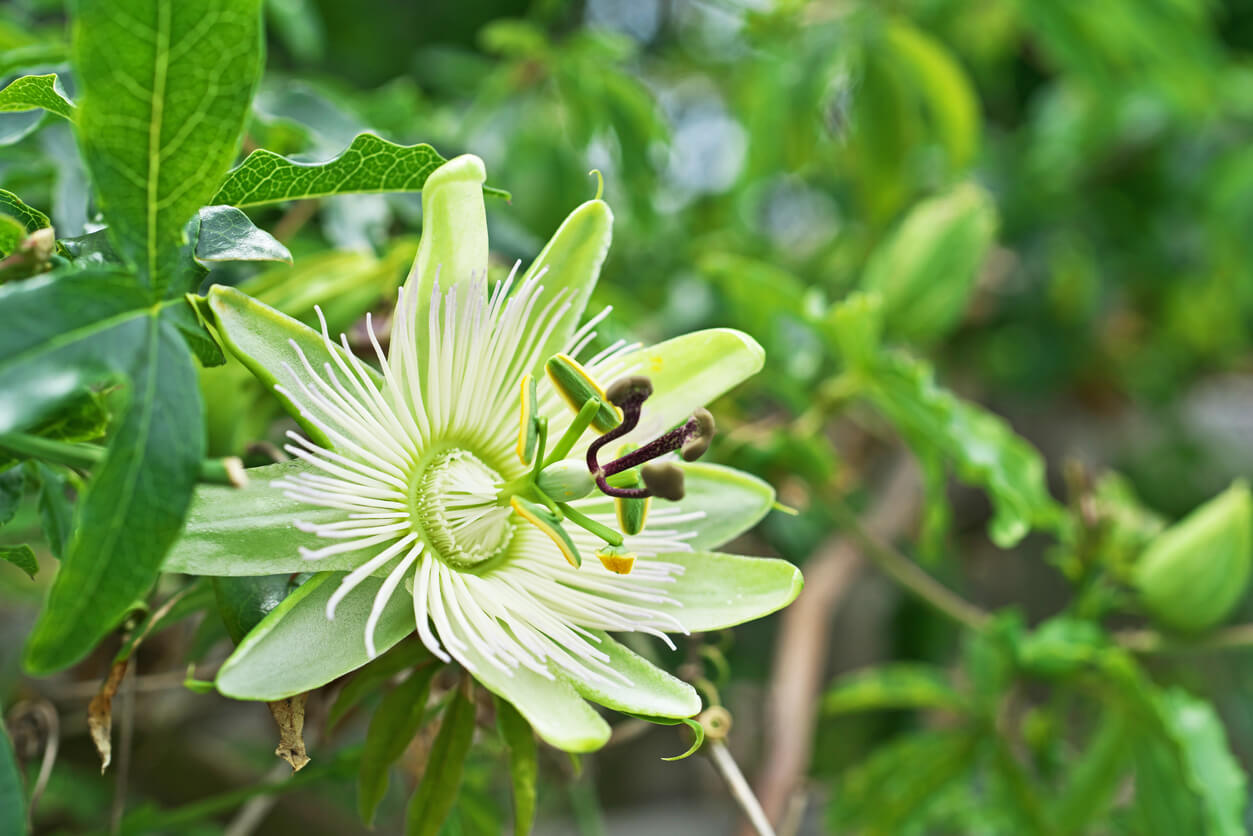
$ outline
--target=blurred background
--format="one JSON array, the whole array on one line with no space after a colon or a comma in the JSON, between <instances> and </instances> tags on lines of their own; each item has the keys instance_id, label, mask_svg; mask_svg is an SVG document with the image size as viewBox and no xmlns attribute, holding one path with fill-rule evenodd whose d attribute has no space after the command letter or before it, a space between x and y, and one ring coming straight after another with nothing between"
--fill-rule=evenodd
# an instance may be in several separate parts
<instances>
[{"instance_id":1,"label":"blurred background","mask_svg":"<svg viewBox=\"0 0 1253 836\"><path fill-rule=\"evenodd\" d=\"M744 328L767 348L766 369L716 406L721 433L711 457L767 478L796 515L778 512L729 550L786 557L804 569L809 588L792 610L720 635L685 640L662 664L710 683L735 720L729 744L784 832L1021 833L988 804L968 804L942 786L896 789L952 799L953 815L882 825L859 805L857 769L884 747L946 722L932 712L824 713L816 702L835 677L889 660L954 667L964 651L961 627L901 591L841 535L844 508L983 609L1011 608L1029 625L1074 604L1080 587L1055 536L995 537L995 508L970 479L954 479L918 439L841 390L847 358L826 313L856 290L884 292L886 339L934 365L937 384L999 415L1043 455L1050 492L1063 507L1112 468L1145 516L1175 520L1253 467L1253 4L1212 0L928 0L796 2L760 0L468 0L422 4L380 0L269 0L267 69L245 145L316 161L335 155L364 129L400 143L431 142L444 156L475 152L511 200L488 199L491 244L498 269L531 259L572 208L597 193L596 168L616 217L613 246L593 301L616 309L602 335L651 341L709 325ZM326 696L311 698L310 767L281 792L257 783L282 779L267 711L182 687L188 659L209 673L229 650L221 626L193 619L146 645L114 716L128 754L103 778L86 732L85 709L108 665L107 653L62 677L34 682L19 675L19 652L45 585L0 566L0 696L5 706L42 699L59 717L60 752L39 806L39 833L104 832L120 793L129 800L123 833L365 833L354 815L354 766L369 706L325 732ZM299 317L327 304L333 328L351 329L367 310L382 310L407 269L421 225L418 195L354 195L254 212L254 220L289 246L296 264L259 275L236 265L213 272ZM737 810L704 758L662 763L688 745L674 729L626 724L607 750L576 763L552 750L541 757L540 834L733 833ZM85 231L86 181L67 126L5 117L0 181L34 205L50 207L59 236ZM1253 657L1239 652L1152 660L1152 674L1214 701L1239 761L1253 763ZM215 453L264 456L252 442L282 435L276 405L237 367L205 372ZM11 0L0 9L1 74L63 65L68 37L60 4ZM475 749L447 834L503 833L509 788L499 745L487 740ZM1027 708L1009 718L1016 740L1069 739ZM392 786L378 830L391 833L403 810L402 786ZM43 747L22 753L36 775ZM403 782L412 783L422 759L415 752Z\"/></svg>"}]
</instances>

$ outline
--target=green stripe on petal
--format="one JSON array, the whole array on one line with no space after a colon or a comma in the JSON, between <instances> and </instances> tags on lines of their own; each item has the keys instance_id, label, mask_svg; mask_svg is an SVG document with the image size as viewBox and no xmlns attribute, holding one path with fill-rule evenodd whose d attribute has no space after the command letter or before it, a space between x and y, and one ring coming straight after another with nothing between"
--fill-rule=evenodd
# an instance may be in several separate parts
<instances>
[{"instance_id":1,"label":"green stripe on petal","mask_svg":"<svg viewBox=\"0 0 1253 836\"><path fill-rule=\"evenodd\" d=\"M275 384L280 384L310 409L318 420L338 429L338 424L309 398L304 396L301 384L313 385L290 341L297 344L315 370L324 377L323 366L330 361L338 376L344 377L334 362L320 333L234 288L214 285L207 294L208 307L214 317L214 325L226 348L272 391ZM333 446L324 433L299 413L285 396L275 391L288 412L295 418L309 438L325 448ZM381 385L382 376L366 365L366 372L377 385ZM336 348L336 352L343 356L342 349Z\"/></svg>"},{"instance_id":2,"label":"green stripe on petal","mask_svg":"<svg viewBox=\"0 0 1253 836\"><path fill-rule=\"evenodd\" d=\"M746 473L728 467L698 462L694 463L674 462L685 473L685 497L676 503L656 501L651 508L652 524L658 528L673 529L681 533L696 532L695 537L684 541L695 550L717 548L755 526L772 508L776 495L769 484ZM594 514L612 514L616 511L613 499L602 495L571 503L582 512ZM702 512L702 519L672 524L656 514L677 507L679 513Z\"/></svg>"},{"instance_id":3,"label":"green stripe on petal","mask_svg":"<svg viewBox=\"0 0 1253 836\"><path fill-rule=\"evenodd\" d=\"M761 369L764 362L764 349L749 335L733 329L718 328L689 333L650 347L631 352L612 362L623 364L621 371L615 373L615 378L631 374L644 375L651 380L655 393L644 403L640 426L624 437L623 443L641 445L662 430L667 429L687 419L696 408L705 406ZM593 372L599 379L604 374L593 368ZM604 382L607 387L614 381L608 378Z\"/></svg>"},{"instance_id":4,"label":"green stripe on petal","mask_svg":"<svg viewBox=\"0 0 1253 836\"><path fill-rule=\"evenodd\" d=\"M326 604L344 576L338 573L322 573L309 580L285 599L250 632L220 669L215 683L221 694L238 699L274 701L315 689L370 662L365 645L365 625L382 580L366 578L337 605L334 621L326 619ZM388 601L374 635L380 654L414 631L412 597L401 591Z\"/></svg>"},{"instance_id":5,"label":"green stripe on petal","mask_svg":"<svg viewBox=\"0 0 1253 836\"><path fill-rule=\"evenodd\" d=\"M249 484L243 488L202 484L196 489L182 535L165 558L161 571L214 576L248 576L321 571L346 571L357 567L364 560L360 552L333 555L317 561L305 560L298 551L302 546L314 549L325 546L328 542L312 533L300 531L293 523L297 519L314 523L326 523L346 518L347 512L338 509L322 508L285 496L283 488L271 485L273 480L316 469L304 462L294 461L247 470Z\"/></svg>"},{"instance_id":6,"label":"green stripe on petal","mask_svg":"<svg viewBox=\"0 0 1253 836\"><path fill-rule=\"evenodd\" d=\"M678 605L649 603L649 608L673 616L687 631L694 632L728 628L772 613L786 606L796 598L804 584L801 573L795 566L781 559L749 557L706 551L660 554L655 559L684 566L685 572L663 588L665 595L675 600Z\"/></svg>"},{"instance_id":7,"label":"green stripe on petal","mask_svg":"<svg viewBox=\"0 0 1253 836\"><path fill-rule=\"evenodd\" d=\"M507 673L474 649L473 643L462 632L460 626L454 619L451 625L454 637L462 646L453 653L460 662L468 668L482 685L498 696L510 702L531 725L539 736L551 745L569 752L589 752L601 748L609 739L610 729L607 723L576 691L570 683L559 677L549 679L525 667L520 667Z\"/></svg>"},{"instance_id":8,"label":"green stripe on petal","mask_svg":"<svg viewBox=\"0 0 1253 836\"><path fill-rule=\"evenodd\" d=\"M620 712L670 718L686 718L699 713L702 707L701 699L693 687L657 667L602 631L591 631L593 636L601 642L596 646L610 656L609 667L631 680L628 686L615 681L592 684L569 677L569 681L583 697Z\"/></svg>"}]
</instances>

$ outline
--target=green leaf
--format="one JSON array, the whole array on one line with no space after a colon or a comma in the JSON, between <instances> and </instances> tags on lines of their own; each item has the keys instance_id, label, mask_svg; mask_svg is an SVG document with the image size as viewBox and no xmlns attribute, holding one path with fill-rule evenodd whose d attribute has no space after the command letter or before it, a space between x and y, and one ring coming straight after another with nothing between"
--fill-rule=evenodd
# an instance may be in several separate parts
<instances>
[{"instance_id":1,"label":"green leaf","mask_svg":"<svg viewBox=\"0 0 1253 836\"><path fill-rule=\"evenodd\" d=\"M0 526L7 524L15 515L23 497L25 486L25 473L21 467L14 466L0 472Z\"/></svg>"},{"instance_id":2,"label":"green leaf","mask_svg":"<svg viewBox=\"0 0 1253 836\"><path fill-rule=\"evenodd\" d=\"M803 583L800 571L787 561L770 558L758 558L704 551L658 554L658 559L684 567L684 572L665 588L665 594L678 604L658 603L650 604L651 608L673 616L687 631L694 632L722 629L770 614L788 605L799 593Z\"/></svg>"},{"instance_id":3,"label":"green leaf","mask_svg":"<svg viewBox=\"0 0 1253 836\"><path fill-rule=\"evenodd\" d=\"M1021 640L1018 647L1018 662L1024 671L1033 675L1049 677L1065 677L1099 662L1110 648L1109 639L1100 626L1090 621L1062 615L1046 621Z\"/></svg>"},{"instance_id":4,"label":"green leaf","mask_svg":"<svg viewBox=\"0 0 1253 836\"><path fill-rule=\"evenodd\" d=\"M73 505L67 496L68 484L64 476L54 468L41 462L36 462L35 466L39 477L40 485L38 497L38 506L43 530L51 553L58 558L63 557L65 548L69 541L72 530Z\"/></svg>"},{"instance_id":5,"label":"green leaf","mask_svg":"<svg viewBox=\"0 0 1253 836\"><path fill-rule=\"evenodd\" d=\"M531 727L517 710L506 700L494 697L498 729L508 751L514 810L514 836L527 836L531 831L534 822L537 800L538 756L534 733Z\"/></svg>"},{"instance_id":6,"label":"green leaf","mask_svg":"<svg viewBox=\"0 0 1253 836\"><path fill-rule=\"evenodd\" d=\"M955 326L966 308L982 264L993 243L997 223L995 210L989 195L976 185L965 183L952 188L948 192L915 205L892 235L875 249L866 266L861 285L865 291L879 294L883 301L883 313L889 335L910 341L930 342L942 337Z\"/></svg>"},{"instance_id":7,"label":"green leaf","mask_svg":"<svg viewBox=\"0 0 1253 836\"><path fill-rule=\"evenodd\" d=\"M438 668L433 664L413 671L405 681L386 693L371 719L362 753L358 777L358 809L360 818L372 828L377 809L386 794L390 765L400 757L419 730L424 719L431 680ZM435 762L436 769L442 769L442 763Z\"/></svg>"},{"instance_id":8,"label":"green leaf","mask_svg":"<svg viewBox=\"0 0 1253 836\"><path fill-rule=\"evenodd\" d=\"M202 208L199 212L199 234L196 240L195 257L200 262L271 261L292 263L292 256L289 250L269 233L257 228L246 214L232 206L216 205Z\"/></svg>"},{"instance_id":9,"label":"green leaf","mask_svg":"<svg viewBox=\"0 0 1253 836\"><path fill-rule=\"evenodd\" d=\"M57 74L23 76L16 79L0 90L0 112L24 111L41 108L71 121L75 119L74 106L60 89Z\"/></svg>"},{"instance_id":10,"label":"green leaf","mask_svg":"<svg viewBox=\"0 0 1253 836\"><path fill-rule=\"evenodd\" d=\"M274 701L315 689L370 662L365 644L365 626L381 580L368 577L339 603L333 621L326 619L326 604L342 579L341 573L319 573L291 593L248 634L219 670L216 683L221 694L238 699ZM391 597L376 628L376 646L382 652L415 630L411 597L400 593Z\"/></svg>"},{"instance_id":11,"label":"green leaf","mask_svg":"<svg viewBox=\"0 0 1253 836\"><path fill-rule=\"evenodd\" d=\"M332 360L331 353L318 332L233 288L213 286L205 298L213 319L213 325L225 348L233 354L270 390L278 383L293 392L301 392L302 377L292 371L301 367L299 358L290 343L294 341L299 346L315 369ZM323 446L331 447L331 442L316 425L302 417L287 398L277 391L275 393L309 438ZM307 403L321 422L336 428L339 424L330 414L319 411L316 403ZM367 372L376 384L382 385L382 376L367 366ZM342 349L335 347L335 351L342 354Z\"/></svg>"},{"instance_id":12,"label":"green leaf","mask_svg":"<svg viewBox=\"0 0 1253 836\"><path fill-rule=\"evenodd\" d=\"M883 328L883 300L881 294L858 291L832 306L821 323L822 328L830 345L834 346L847 368L856 371L872 368L879 353Z\"/></svg>"},{"instance_id":13,"label":"green leaf","mask_svg":"<svg viewBox=\"0 0 1253 836\"><path fill-rule=\"evenodd\" d=\"M27 236L25 228L21 222L16 219L5 214L0 214L0 256L6 256L16 251Z\"/></svg>"},{"instance_id":14,"label":"green leaf","mask_svg":"<svg viewBox=\"0 0 1253 836\"><path fill-rule=\"evenodd\" d=\"M0 189L0 213L16 218L24 227L27 232L32 232L52 225L47 215L29 206L13 193L6 190Z\"/></svg>"},{"instance_id":15,"label":"green leaf","mask_svg":"<svg viewBox=\"0 0 1253 836\"><path fill-rule=\"evenodd\" d=\"M178 295L193 289L174 282L186 224L211 197L235 157L263 60L260 0L85 0L77 5L74 23L74 69L82 88L79 110L80 143L111 238L120 254L137 269L156 297Z\"/></svg>"},{"instance_id":16,"label":"green leaf","mask_svg":"<svg viewBox=\"0 0 1253 836\"><path fill-rule=\"evenodd\" d=\"M833 714L885 709L942 709L962 712L967 706L967 700L951 686L943 670L933 666L911 663L895 663L857 672L841 677L825 695L823 705L825 711Z\"/></svg>"},{"instance_id":17,"label":"green leaf","mask_svg":"<svg viewBox=\"0 0 1253 836\"><path fill-rule=\"evenodd\" d=\"M1177 779L1199 800L1205 833L1215 836L1241 836L1245 835L1244 815L1248 800L1246 791L1247 779L1229 746L1221 720L1210 704L1176 688L1156 693L1153 698L1165 737L1177 757L1179 770Z\"/></svg>"},{"instance_id":18,"label":"green leaf","mask_svg":"<svg viewBox=\"0 0 1253 836\"><path fill-rule=\"evenodd\" d=\"M624 676L629 682L610 681L591 683L572 677L566 677L579 694L590 700L620 712L669 718L682 718L694 716L701 711L701 699L693 687L658 668L602 631L592 630L589 636L598 642L597 647L609 656L609 667Z\"/></svg>"},{"instance_id":19,"label":"green leaf","mask_svg":"<svg viewBox=\"0 0 1253 836\"><path fill-rule=\"evenodd\" d=\"M265 149L252 152L243 162L229 173L211 202L239 207L351 193L388 193L421 191L429 175L447 161L427 143L410 146L398 145L371 133L361 133L352 140L348 148L329 161L317 163L297 162ZM485 193L508 197L508 193L487 187Z\"/></svg>"},{"instance_id":20,"label":"green leaf","mask_svg":"<svg viewBox=\"0 0 1253 836\"><path fill-rule=\"evenodd\" d=\"M1061 836L1089 832L1090 826L1101 821L1117 790L1129 762L1131 752L1128 746L1135 732L1125 712L1116 706L1103 711L1098 728L1082 754L1067 770L1068 776L1061 794L1048 816L1052 828L1049 832Z\"/></svg>"},{"instance_id":21,"label":"green leaf","mask_svg":"<svg viewBox=\"0 0 1253 836\"><path fill-rule=\"evenodd\" d=\"M279 575L264 575L252 577L214 577L210 579L218 612L232 641L237 644L274 609L278 606L295 587L291 573Z\"/></svg>"},{"instance_id":22,"label":"green leaf","mask_svg":"<svg viewBox=\"0 0 1253 836\"><path fill-rule=\"evenodd\" d=\"M0 832L14 836L25 836L28 832L26 818L26 795L21 774L10 739L3 723L0 723Z\"/></svg>"},{"instance_id":23,"label":"green leaf","mask_svg":"<svg viewBox=\"0 0 1253 836\"><path fill-rule=\"evenodd\" d=\"M180 531L203 456L203 412L191 357L174 328L153 315L139 321L142 339L128 377L127 408L115 430L103 464L96 470L78 506L73 535L26 650L26 664L31 673L48 673L76 662L119 622L137 599L144 597L156 579L165 553Z\"/></svg>"},{"instance_id":24,"label":"green leaf","mask_svg":"<svg viewBox=\"0 0 1253 836\"><path fill-rule=\"evenodd\" d=\"M453 806L461 781L465 758L468 753L474 730L475 710L473 702L461 687L454 691L443 716L440 729L428 757L427 768L409 804L406 815L405 836L436 836Z\"/></svg>"},{"instance_id":25,"label":"green leaf","mask_svg":"<svg viewBox=\"0 0 1253 836\"><path fill-rule=\"evenodd\" d=\"M39 568L34 552L30 546L24 545L0 545L0 559L15 565L25 573L33 580Z\"/></svg>"},{"instance_id":26,"label":"green leaf","mask_svg":"<svg viewBox=\"0 0 1253 836\"><path fill-rule=\"evenodd\" d=\"M832 824L840 829L854 828L868 836L895 836L906 831L907 826L925 813L926 808L943 790L966 774L973 764L978 738L967 729L913 733L880 747L865 762L847 771L838 784L831 812Z\"/></svg>"},{"instance_id":27,"label":"green leaf","mask_svg":"<svg viewBox=\"0 0 1253 836\"><path fill-rule=\"evenodd\" d=\"M411 668L431 659L431 655L424 645L417 640L401 642L359 670L346 685L341 688L328 713L327 724L329 728L335 727L343 717L369 694L380 689L383 684L401 671Z\"/></svg>"},{"instance_id":28,"label":"green leaf","mask_svg":"<svg viewBox=\"0 0 1253 836\"><path fill-rule=\"evenodd\" d=\"M1032 445L1014 433L1004 420L936 385L932 370L926 363L899 352L879 354L871 369L862 370L870 379L868 397L916 450L936 452L952 465L959 480L986 490L995 510L988 527L991 540L1004 549L1013 546L1033 528L1055 529L1062 524L1061 510L1048 492L1044 459Z\"/></svg>"},{"instance_id":29,"label":"green leaf","mask_svg":"<svg viewBox=\"0 0 1253 836\"><path fill-rule=\"evenodd\" d=\"M900 19L889 21L885 31L885 40L921 95L936 134L948 153L950 163L954 169L960 170L970 165L978 149L980 134L979 102L973 84L956 59L938 39Z\"/></svg>"}]
</instances>

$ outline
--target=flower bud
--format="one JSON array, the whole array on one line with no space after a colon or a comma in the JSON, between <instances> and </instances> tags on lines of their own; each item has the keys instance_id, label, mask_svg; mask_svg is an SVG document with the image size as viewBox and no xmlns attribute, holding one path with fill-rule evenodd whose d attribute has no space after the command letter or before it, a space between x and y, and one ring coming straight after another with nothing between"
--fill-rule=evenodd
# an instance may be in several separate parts
<instances>
[{"instance_id":1,"label":"flower bud","mask_svg":"<svg viewBox=\"0 0 1253 836\"><path fill-rule=\"evenodd\" d=\"M1151 541L1136 563L1133 576L1144 609L1156 620L1169 627L1186 632L1196 632L1209 628L1225 619L1242 598L1249 578L1253 537L1253 501L1246 483L1238 481L1223 493L1205 503Z\"/></svg>"}]
</instances>

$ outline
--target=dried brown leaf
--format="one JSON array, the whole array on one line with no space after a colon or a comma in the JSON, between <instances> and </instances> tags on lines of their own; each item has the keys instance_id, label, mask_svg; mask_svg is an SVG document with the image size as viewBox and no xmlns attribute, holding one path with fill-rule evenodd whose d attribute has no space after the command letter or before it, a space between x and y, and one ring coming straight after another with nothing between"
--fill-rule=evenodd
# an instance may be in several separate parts
<instances>
[{"instance_id":1,"label":"dried brown leaf","mask_svg":"<svg viewBox=\"0 0 1253 836\"><path fill-rule=\"evenodd\" d=\"M279 744L275 751L276 755L287 762L295 772L301 769L310 762L303 738L303 730L305 714L305 706L308 694L304 693L290 698L267 703L279 730L280 738Z\"/></svg>"},{"instance_id":2,"label":"dried brown leaf","mask_svg":"<svg viewBox=\"0 0 1253 836\"><path fill-rule=\"evenodd\" d=\"M104 773L111 761L112 753L111 746L112 702L125 675L129 660L123 659L114 663L100 689L92 699L88 707L88 723L91 736L101 759L101 772Z\"/></svg>"}]
</instances>

